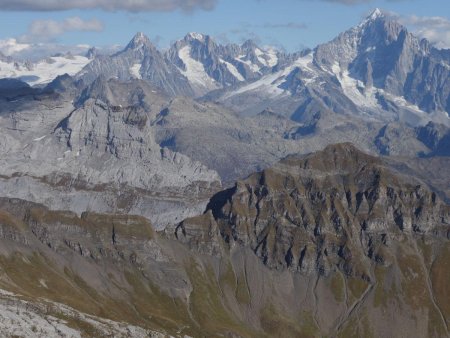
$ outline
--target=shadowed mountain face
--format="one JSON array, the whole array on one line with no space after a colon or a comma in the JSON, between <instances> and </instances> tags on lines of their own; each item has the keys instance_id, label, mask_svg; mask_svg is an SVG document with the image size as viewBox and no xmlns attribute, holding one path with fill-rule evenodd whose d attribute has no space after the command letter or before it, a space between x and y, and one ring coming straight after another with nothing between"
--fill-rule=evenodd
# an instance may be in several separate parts
<instances>
[{"instance_id":1,"label":"shadowed mountain face","mask_svg":"<svg viewBox=\"0 0 450 338\"><path fill-rule=\"evenodd\" d=\"M325 275L337 266L347 274L367 277L367 271L358 271L364 264L360 260L365 257L383 263L389 260L389 255L384 255L385 248L378 244L390 242L399 233L420 234L439 232L443 237L447 237L448 207L441 203L434 192L429 191L419 180L397 175L379 159L363 153L349 144L340 144L326 147L324 151L301 157L289 157L274 166L237 183L235 187L212 198L208 206L216 221L222 237L227 243L236 242L250 246L266 265L276 269L288 268L294 271L318 270ZM355 246L355 239L361 240L361 245ZM310 244L307 239L314 239Z\"/></svg>"},{"instance_id":2,"label":"shadowed mountain face","mask_svg":"<svg viewBox=\"0 0 450 338\"><path fill-rule=\"evenodd\" d=\"M0 306L7 301L27 301L37 305L29 312L35 316L47 316L37 307L47 301L49 314L66 319L66 325L92 336L103 327L97 323L110 318L111 332L118 334L113 322L122 321L148 334L166 333L175 336L235 336L250 337L273 336L287 337L336 336L418 336L447 337L450 318L447 289L450 227L450 208L420 180L399 174L384 159L368 155L349 144L338 144L308 155L288 157L270 168L237 182L235 186L212 197L204 214L186 220L157 234L145 218L84 213L81 217L68 212L51 211L39 205L20 200L0 199L1 288L15 295L2 293ZM56 303L64 303L79 315L69 315Z\"/></svg>"}]
</instances>

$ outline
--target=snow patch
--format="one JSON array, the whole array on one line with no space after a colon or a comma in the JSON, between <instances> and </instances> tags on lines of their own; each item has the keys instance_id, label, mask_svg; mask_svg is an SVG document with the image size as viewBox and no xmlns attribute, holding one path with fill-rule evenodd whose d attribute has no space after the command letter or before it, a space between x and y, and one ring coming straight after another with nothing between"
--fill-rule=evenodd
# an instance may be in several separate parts
<instances>
[{"instance_id":1,"label":"snow patch","mask_svg":"<svg viewBox=\"0 0 450 338\"><path fill-rule=\"evenodd\" d=\"M264 54L264 52L258 48L256 48L255 51L255 53L257 57L259 62L264 65L267 65L267 62L265 58L263 58Z\"/></svg>"},{"instance_id":2,"label":"snow patch","mask_svg":"<svg viewBox=\"0 0 450 338\"><path fill-rule=\"evenodd\" d=\"M202 34L194 32L191 32L187 35L193 39L199 40L202 41L204 40L204 36Z\"/></svg>"},{"instance_id":3,"label":"snow patch","mask_svg":"<svg viewBox=\"0 0 450 338\"><path fill-rule=\"evenodd\" d=\"M45 134L44 136L43 136L33 139L33 141L37 142L44 139L46 136Z\"/></svg>"},{"instance_id":4,"label":"snow patch","mask_svg":"<svg viewBox=\"0 0 450 338\"><path fill-rule=\"evenodd\" d=\"M306 85L307 85L312 82L318 77L317 72L313 67L313 53L310 53L306 55L297 59L294 63L293 67L297 67L301 69L304 73L305 75L302 79L305 84Z\"/></svg>"},{"instance_id":5,"label":"snow patch","mask_svg":"<svg viewBox=\"0 0 450 338\"><path fill-rule=\"evenodd\" d=\"M130 71L131 75L137 79L142 79L142 77L140 73L141 68L142 64L138 63L137 63L130 67Z\"/></svg>"},{"instance_id":6,"label":"snow patch","mask_svg":"<svg viewBox=\"0 0 450 338\"><path fill-rule=\"evenodd\" d=\"M298 59L291 65L280 71L267 75L256 81L228 93L224 97L225 100L236 95L251 91L255 91L262 92L272 97L280 95L286 92L279 87L285 80L285 79L294 69L299 68L303 70L308 76L303 79L306 85L307 84L313 81L317 78L317 74L312 65L313 57L312 53L311 53Z\"/></svg>"},{"instance_id":7,"label":"snow patch","mask_svg":"<svg viewBox=\"0 0 450 338\"><path fill-rule=\"evenodd\" d=\"M39 284L45 288L49 288L48 287L45 280L43 279L39 279Z\"/></svg>"},{"instance_id":8,"label":"snow patch","mask_svg":"<svg viewBox=\"0 0 450 338\"><path fill-rule=\"evenodd\" d=\"M332 66L332 71L340 83L344 93L355 105L361 107L378 108L378 103L375 94L378 90L375 88L368 89L363 93L364 84L360 81L350 77L349 73L347 69L342 69L336 61Z\"/></svg>"},{"instance_id":9,"label":"snow patch","mask_svg":"<svg viewBox=\"0 0 450 338\"><path fill-rule=\"evenodd\" d=\"M278 62L278 58L275 50L274 49L270 49L266 51L264 51L256 47L255 52L259 62L267 67L271 67L275 66Z\"/></svg>"},{"instance_id":10,"label":"snow patch","mask_svg":"<svg viewBox=\"0 0 450 338\"><path fill-rule=\"evenodd\" d=\"M266 53L267 59L267 64L269 67L273 67L278 64L278 58L276 50L272 49L268 49Z\"/></svg>"},{"instance_id":11,"label":"snow patch","mask_svg":"<svg viewBox=\"0 0 450 338\"><path fill-rule=\"evenodd\" d=\"M197 87L204 88L216 88L218 87L216 83L206 72L202 63L192 58L190 54L191 50L191 46L186 46L181 48L179 52L179 57L183 62L186 68L185 70L181 69L180 70L184 76L186 76L189 81L193 85Z\"/></svg>"},{"instance_id":12,"label":"snow patch","mask_svg":"<svg viewBox=\"0 0 450 338\"><path fill-rule=\"evenodd\" d=\"M58 56L39 61L38 63L32 64L28 67L24 64L16 64L12 61L11 63L0 61L0 78L18 78L32 86L34 85L43 84L50 82L58 76L65 74L74 75L81 71L91 60L83 56L76 56L68 58L62 56Z\"/></svg>"},{"instance_id":13,"label":"snow patch","mask_svg":"<svg viewBox=\"0 0 450 338\"><path fill-rule=\"evenodd\" d=\"M219 59L221 63L225 64L229 72L239 81L245 81L244 77L242 76L234 65L228 62L221 59Z\"/></svg>"},{"instance_id":14,"label":"snow patch","mask_svg":"<svg viewBox=\"0 0 450 338\"><path fill-rule=\"evenodd\" d=\"M244 55L242 55L234 59L247 65L248 65L252 72L256 73L260 72L260 67L256 64L252 63L250 60L246 60L243 58L247 57Z\"/></svg>"},{"instance_id":15,"label":"snow patch","mask_svg":"<svg viewBox=\"0 0 450 338\"><path fill-rule=\"evenodd\" d=\"M366 113L383 112L383 108L379 105L377 97L379 94L392 102L399 108L397 114L398 114L397 119L412 126L423 125L431 121L435 121L446 125L450 124L447 113L438 111L432 113L428 113L422 110L416 105L408 101L403 97L393 95L380 88L373 87L369 88L365 87L363 82L350 77L349 73L347 69L342 69L336 61L332 67L332 71L340 83L344 93L355 105L361 108L361 111Z\"/></svg>"}]
</instances>

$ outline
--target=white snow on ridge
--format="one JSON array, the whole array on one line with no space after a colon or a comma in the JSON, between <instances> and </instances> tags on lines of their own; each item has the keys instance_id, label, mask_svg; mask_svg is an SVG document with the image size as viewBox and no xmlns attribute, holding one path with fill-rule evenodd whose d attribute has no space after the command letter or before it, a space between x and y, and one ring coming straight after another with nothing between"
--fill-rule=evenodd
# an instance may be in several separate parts
<instances>
[{"instance_id":1,"label":"white snow on ridge","mask_svg":"<svg viewBox=\"0 0 450 338\"><path fill-rule=\"evenodd\" d=\"M258 48L256 48L255 51L255 53L260 63L264 64L262 65L267 65L267 62L265 58L263 58L264 52Z\"/></svg>"},{"instance_id":2,"label":"white snow on ridge","mask_svg":"<svg viewBox=\"0 0 450 338\"><path fill-rule=\"evenodd\" d=\"M255 52L255 53L260 63L268 67L272 67L276 65L278 62L278 58L274 49L270 49L266 51L262 51L261 49L257 48L256 47Z\"/></svg>"},{"instance_id":3,"label":"white snow on ridge","mask_svg":"<svg viewBox=\"0 0 450 338\"><path fill-rule=\"evenodd\" d=\"M270 67L274 67L278 62L278 57L276 51L277 50L272 49L268 49L266 55L268 57L267 64Z\"/></svg>"},{"instance_id":4,"label":"white snow on ridge","mask_svg":"<svg viewBox=\"0 0 450 338\"><path fill-rule=\"evenodd\" d=\"M202 88L218 88L218 86L214 80L207 74L202 63L192 58L190 54L191 48L190 46L186 46L181 48L179 52L179 57L183 62L187 70L180 69L183 75L187 77L189 81L195 86Z\"/></svg>"},{"instance_id":5,"label":"white snow on ridge","mask_svg":"<svg viewBox=\"0 0 450 338\"><path fill-rule=\"evenodd\" d=\"M399 115L399 119L412 125L424 125L430 121L432 121L443 124L450 127L450 120L447 112L443 111L435 111L431 113L428 113L422 110L416 105L407 101L404 97L395 96L390 94L388 94L383 91L388 99L392 100L397 106L404 108L404 110L400 110Z\"/></svg>"},{"instance_id":6,"label":"white snow on ridge","mask_svg":"<svg viewBox=\"0 0 450 338\"><path fill-rule=\"evenodd\" d=\"M377 108L378 104L377 100L374 94L378 90L375 88L367 90L366 94L363 94L359 88L364 88L364 84L362 82L350 77L347 69L342 69L336 61L331 68L333 73L339 81L343 90L344 94L356 105L360 107Z\"/></svg>"},{"instance_id":7,"label":"white snow on ridge","mask_svg":"<svg viewBox=\"0 0 450 338\"><path fill-rule=\"evenodd\" d=\"M0 78L19 78L33 87L33 85L44 84L50 82L58 76L66 73L70 75L74 75L78 72L92 60L82 56L75 56L70 58L59 56L57 57L51 57L34 64L31 70L27 69L24 65L20 65L16 70L14 63L0 62Z\"/></svg>"},{"instance_id":8,"label":"white snow on ridge","mask_svg":"<svg viewBox=\"0 0 450 338\"><path fill-rule=\"evenodd\" d=\"M234 65L228 62L221 59L220 58L220 62L226 65L227 68L232 75L239 81L245 81L244 77L242 76Z\"/></svg>"},{"instance_id":9,"label":"white snow on ridge","mask_svg":"<svg viewBox=\"0 0 450 338\"><path fill-rule=\"evenodd\" d=\"M142 79L142 77L140 73L141 67L142 65L140 63L136 63L138 64L134 64L131 68L130 66L130 73L137 79Z\"/></svg>"},{"instance_id":10,"label":"white snow on ridge","mask_svg":"<svg viewBox=\"0 0 450 338\"><path fill-rule=\"evenodd\" d=\"M197 40L202 41L204 40L204 35L199 33L194 32L191 32L187 34L192 38Z\"/></svg>"},{"instance_id":11,"label":"white snow on ridge","mask_svg":"<svg viewBox=\"0 0 450 338\"><path fill-rule=\"evenodd\" d=\"M234 59L247 65L248 65L251 70L256 73L260 71L260 67L256 64L253 64L250 60L246 60L242 59L245 58L245 55L242 55Z\"/></svg>"},{"instance_id":12,"label":"white snow on ridge","mask_svg":"<svg viewBox=\"0 0 450 338\"><path fill-rule=\"evenodd\" d=\"M306 85L314 81L317 77L317 72L318 71L313 68L313 53L310 53L306 55L297 59L294 63L294 67L297 67L301 69L305 74L305 77L303 77L303 80L305 84ZM309 77L306 76L307 74Z\"/></svg>"},{"instance_id":13,"label":"white snow on ridge","mask_svg":"<svg viewBox=\"0 0 450 338\"><path fill-rule=\"evenodd\" d=\"M361 108L363 112L377 112L383 114L383 109L378 102L377 93L383 96L388 100L394 103L399 108L397 118L401 121L413 126L424 125L430 121L435 121L446 125L450 125L450 120L447 113L438 111L432 113L428 113L422 110L416 105L408 101L403 97L393 95L380 88L373 87L364 89L364 84L360 81L350 77L347 69L342 69L337 62L332 67L332 71L336 76L340 83L344 93L354 104ZM386 112L387 115L392 114Z\"/></svg>"},{"instance_id":14,"label":"white snow on ridge","mask_svg":"<svg viewBox=\"0 0 450 338\"><path fill-rule=\"evenodd\" d=\"M45 135L34 139L33 141L37 142L38 141L42 140L47 136Z\"/></svg>"},{"instance_id":15,"label":"white snow on ridge","mask_svg":"<svg viewBox=\"0 0 450 338\"><path fill-rule=\"evenodd\" d=\"M283 94L285 91L279 87L284 82L286 77L296 68L302 69L308 76L303 79L306 85L307 84L315 80L317 76L316 72L313 68L312 64L313 56L311 53L298 59L291 65L280 71L264 76L258 80L226 94L223 98L227 99L234 96L251 91L255 91L262 92L273 97Z\"/></svg>"}]
</instances>

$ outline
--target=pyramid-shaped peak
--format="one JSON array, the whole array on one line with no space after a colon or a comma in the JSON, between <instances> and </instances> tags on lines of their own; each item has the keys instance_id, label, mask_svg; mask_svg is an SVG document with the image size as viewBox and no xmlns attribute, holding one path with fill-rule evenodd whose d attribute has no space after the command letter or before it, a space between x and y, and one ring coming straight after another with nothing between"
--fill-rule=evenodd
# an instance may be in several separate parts
<instances>
[{"instance_id":1,"label":"pyramid-shaped peak","mask_svg":"<svg viewBox=\"0 0 450 338\"><path fill-rule=\"evenodd\" d=\"M133 40L138 42L141 41L146 41L144 40L148 39L146 35L142 32L137 32L133 38Z\"/></svg>"},{"instance_id":2,"label":"pyramid-shaped peak","mask_svg":"<svg viewBox=\"0 0 450 338\"><path fill-rule=\"evenodd\" d=\"M367 18L368 19L374 20L380 17L384 17L384 13L381 9L377 8L375 8Z\"/></svg>"},{"instance_id":3,"label":"pyramid-shaped peak","mask_svg":"<svg viewBox=\"0 0 450 338\"><path fill-rule=\"evenodd\" d=\"M387 18L386 13L382 10L378 8L376 8L357 26L360 27L370 24L379 20L385 19Z\"/></svg>"},{"instance_id":4,"label":"pyramid-shaped peak","mask_svg":"<svg viewBox=\"0 0 450 338\"><path fill-rule=\"evenodd\" d=\"M248 38L241 46L241 48L246 51L253 51L258 48L259 48L258 46L253 40L249 39Z\"/></svg>"},{"instance_id":5,"label":"pyramid-shaped peak","mask_svg":"<svg viewBox=\"0 0 450 338\"><path fill-rule=\"evenodd\" d=\"M144 46L151 46L151 44L150 40L144 33L140 32L138 32L128 44L126 48L127 49L138 49L143 47Z\"/></svg>"}]
</instances>

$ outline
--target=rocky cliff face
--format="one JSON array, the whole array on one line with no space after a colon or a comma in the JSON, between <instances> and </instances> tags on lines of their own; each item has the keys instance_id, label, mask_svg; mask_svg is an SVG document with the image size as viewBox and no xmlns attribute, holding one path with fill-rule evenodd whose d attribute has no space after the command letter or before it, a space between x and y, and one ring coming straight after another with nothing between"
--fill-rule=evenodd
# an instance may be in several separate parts
<instances>
[{"instance_id":1,"label":"rocky cliff face","mask_svg":"<svg viewBox=\"0 0 450 338\"><path fill-rule=\"evenodd\" d=\"M45 204L55 209L67 209L79 213L88 210L100 212L130 212L153 217L154 224L163 227L168 223L186 218L186 213L196 214L202 210L211 191L220 186L218 174L184 155L162 148L155 142L149 121L167 104L167 97L141 81L126 83L99 78L83 90L68 79L58 78L44 90L12 100L3 100L0 123L4 136L0 144L3 156L0 160L2 170L0 184L4 196L21 198ZM73 99L78 92L78 99Z\"/></svg>"},{"instance_id":2,"label":"rocky cliff face","mask_svg":"<svg viewBox=\"0 0 450 338\"><path fill-rule=\"evenodd\" d=\"M222 237L227 244L235 242L248 246L271 268L280 269L287 268L297 272L315 270L326 275L337 267L348 275L367 276L367 272L357 270L364 265L364 259L370 259L382 264L389 264L389 254L384 254L390 243L403 234L436 234L445 238L450 235L446 226L449 221L449 208L419 181L395 175L380 159L364 154L347 143L328 147L324 151L301 157L289 157L272 167L237 183L235 187L220 193L210 200L208 209L212 214ZM185 230L182 223L176 231L180 238Z\"/></svg>"},{"instance_id":3,"label":"rocky cliff face","mask_svg":"<svg viewBox=\"0 0 450 338\"><path fill-rule=\"evenodd\" d=\"M404 27L388 15L376 10L359 25L343 33L331 42L318 46L315 55L316 62L331 71L333 67L338 67L348 70L351 77L362 81L366 87L372 85L394 95L402 97L427 112L448 111L448 81L449 75L448 58L446 52L435 49L425 40L421 40L412 34Z\"/></svg>"},{"instance_id":4,"label":"rocky cliff face","mask_svg":"<svg viewBox=\"0 0 450 338\"><path fill-rule=\"evenodd\" d=\"M365 154L348 144L328 146L324 151L301 157L288 157L275 166L240 181L232 188L217 194L212 198L204 215L183 221L175 230L175 237L195 250L215 256L241 246L250 248L263 265L277 271L291 271L306 276L317 276L316 285L320 285L322 280L328 280L331 284L327 287L334 288L335 278L344 278L346 287L340 291L342 301L352 287L346 284L355 278L367 286L353 309L359 312L385 318L376 310L383 302L384 311L391 312L401 304L410 309L427 309L429 324L420 324L428 327L428 335L438 336L445 333L449 314L442 312L443 304L434 293L438 292L437 281L431 281L430 270L434 257L442 257L448 249L450 234L450 208L421 182L411 177L402 176L387 167L382 160ZM354 332L362 333L361 328L352 327L351 320L347 318L347 323L341 322L334 327L334 334ZM396 331L402 324L388 320L389 330ZM321 323L327 310L316 311L317 323ZM370 329L377 335L387 331L383 328L370 325ZM425 250L429 250L436 243L436 250L425 254ZM445 330L439 333L435 325ZM395 288L397 295L390 294Z\"/></svg>"}]
</instances>

